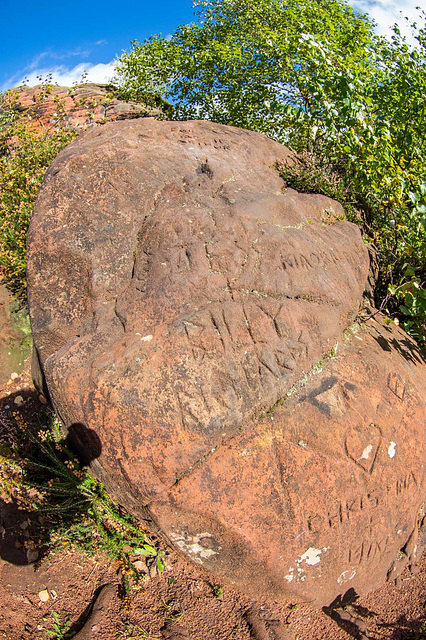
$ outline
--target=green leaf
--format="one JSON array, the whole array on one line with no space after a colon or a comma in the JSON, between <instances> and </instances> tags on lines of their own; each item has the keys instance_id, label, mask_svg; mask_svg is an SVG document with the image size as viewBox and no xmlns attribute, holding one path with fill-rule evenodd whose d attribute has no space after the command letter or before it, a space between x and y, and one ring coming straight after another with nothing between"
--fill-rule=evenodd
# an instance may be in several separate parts
<instances>
[{"instance_id":1,"label":"green leaf","mask_svg":"<svg viewBox=\"0 0 426 640\"><path fill-rule=\"evenodd\" d=\"M157 555L157 551L155 548L150 545L147 544L142 547L135 548L132 552L138 555L150 556L154 556Z\"/></svg>"}]
</instances>

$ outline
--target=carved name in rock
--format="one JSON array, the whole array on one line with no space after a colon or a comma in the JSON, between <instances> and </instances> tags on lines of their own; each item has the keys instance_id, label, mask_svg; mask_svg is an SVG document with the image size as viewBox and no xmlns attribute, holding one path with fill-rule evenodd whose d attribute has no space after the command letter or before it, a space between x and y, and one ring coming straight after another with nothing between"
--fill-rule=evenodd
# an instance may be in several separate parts
<instances>
[{"instance_id":1,"label":"carved name in rock","mask_svg":"<svg viewBox=\"0 0 426 640\"><path fill-rule=\"evenodd\" d=\"M151 513L166 537L178 548L226 580L255 595L293 596L326 603L348 587L362 591L381 582L413 530L422 491L424 366L406 337L391 338L402 344L398 350L385 333L374 337L372 328L342 340L358 311L368 272L368 256L357 227L341 219L341 205L323 196L303 195L285 188L274 166L291 155L287 149L261 135L206 122L174 123L146 119L112 124L84 134L62 152L50 168L38 200L29 233L28 280L33 333L38 357L51 397L66 426L80 424L73 441L81 450L88 446L86 433L94 433L102 447L90 464L112 493L134 513ZM319 364L343 340L336 356ZM285 397L281 408L267 412ZM336 222L327 224L332 209Z\"/></svg>"}]
</instances>

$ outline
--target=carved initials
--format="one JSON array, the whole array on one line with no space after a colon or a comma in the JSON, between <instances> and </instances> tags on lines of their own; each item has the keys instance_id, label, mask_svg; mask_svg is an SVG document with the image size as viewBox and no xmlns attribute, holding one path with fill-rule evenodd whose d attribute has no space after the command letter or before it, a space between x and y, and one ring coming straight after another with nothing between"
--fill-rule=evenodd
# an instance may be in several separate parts
<instances>
[{"instance_id":1,"label":"carved initials","mask_svg":"<svg viewBox=\"0 0 426 640\"><path fill-rule=\"evenodd\" d=\"M391 372L393 373L389 373L387 385L390 390L401 402L404 401L405 396L406 392L406 387L403 381L400 376L395 372Z\"/></svg>"}]
</instances>

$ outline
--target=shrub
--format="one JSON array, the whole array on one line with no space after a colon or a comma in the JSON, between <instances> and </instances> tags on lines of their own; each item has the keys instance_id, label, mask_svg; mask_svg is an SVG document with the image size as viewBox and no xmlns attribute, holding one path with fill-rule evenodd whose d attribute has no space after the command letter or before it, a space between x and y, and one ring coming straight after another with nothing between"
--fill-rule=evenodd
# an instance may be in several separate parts
<instances>
[{"instance_id":1,"label":"shrub","mask_svg":"<svg viewBox=\"0 0 426 640\"><path fill-rule=\"evenodd\" d=\"M33 108L23 110L19 100L19 90L12 90L1 96L0 123L0 275L2 280L21 302L26 301L26 235L36 197L48 167L57 154L75 137L77 132L66 123L64 107L58 99L55 100L53 84L45 83L35 96ZM57 109L52 123L46 124L39 115L41 108L47 99L52 98L56 101Z\"/></svg>"}]
</instances>

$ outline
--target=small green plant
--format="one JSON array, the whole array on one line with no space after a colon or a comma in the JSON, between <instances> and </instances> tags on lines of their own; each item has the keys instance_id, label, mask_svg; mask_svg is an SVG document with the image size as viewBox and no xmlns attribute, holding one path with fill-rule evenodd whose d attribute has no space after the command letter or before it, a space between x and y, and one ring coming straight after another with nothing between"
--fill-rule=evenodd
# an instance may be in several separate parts
<instances>
[{"instance_id":1,"label":"small green plant","mask_svg":"<svg viewBox=\"0 0 426 640\"><path fill-rule=\"evenodd\" d=\"M214 595L217 599L222 601L223 599L223 587L219 585L213 585L212 589Z\"/></svg>"},{"instance_id":2,"label":"small green plant","mask_svg":"<svg viewBox=\"0 0 426 640\"><path fill-rule=\"evenodd\" d=\"M66 640L70 637L69 633L71 624L67 619L64 623L61 623L60 616L56 611L52 611L52 619L53 617L52 629L46 630L46 634L48 639L55 640Z\"/></svg>"},{"instance_id":3,"label":"small green plant","mask_svg":"<svg viewBox=\"0 0 426 640\"><path fill-rule=\"evenodd\" d=\"M120 564L125 594L129 595L131 578L138 582L142 574L134 563L143 556L149 564L155 564L158 571L163 571L163 552L157 549L137 520L125 511L109 497L103 485L89 474L88 469L83 467L68 445L62 434L60 423L51 415L42 415L37 423L31 424L24 420L21 414L15 413L13 421L2 423L0 433L0 489L5 496L12 498L32 514L42 517L38 542L53 549L71 545L91 554L101 551Z\"/></svg>"},{"instance_id":4,"label":"small green plant","mask_svg":"<svg viewBox=\"0 0 426 640\"><path fill-rule=\"evenodd\" d=\"M142 547L137 547L133 549L133 554L148 557L155 559L157 569L160 573L164 571L164 566L162 556L164 556L164 552L154 547L150 543L145 543Z\"/></svg>"},{"instance_id":5,"label":"small green plant","mask_svg":"<svg viewBox=\"0 0 426 640\"><path fill-rule=\"evenodd\" d=\"M297 154L294 162L278 165L277 168L286 185L300 192L307 193L320 193L340 202L342 205L347 219L356 223L361 223L360 215L356 208L356 199L345 183L338 165L332 164L325 154L309 152L308 150L304 150ZM323 221L326 225L336 221L336 215L330 215L331 212L325 211Z\"/></svg>"}]
</instances>

